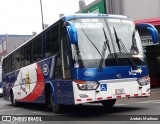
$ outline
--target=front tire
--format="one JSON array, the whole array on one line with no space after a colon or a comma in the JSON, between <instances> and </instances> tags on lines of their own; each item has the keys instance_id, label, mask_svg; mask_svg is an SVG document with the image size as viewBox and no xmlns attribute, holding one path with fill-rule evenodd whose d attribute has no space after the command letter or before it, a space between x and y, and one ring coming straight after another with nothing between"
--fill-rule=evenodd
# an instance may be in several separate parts
<instances>
[{"instance_id":1,"label":"front tire","mask_svg":"<svg viewBox=\"0 0 160 124\"><path fill-rule=\"evenodd\" d=\"M102 105L107 109L111 109L114 105L116 103L116 99L112 99L110 100L106 100L102 101Z\"/></svg>"},{"instance_id":2,"label":"front tire","mask_svg":"<svg viewBox=\"0 0 160 124\"><path fill-rule=\"evenodd\" d=\"M49 99L50 97L49 102L50 106L53 112L56 113L60 113L61 111L62 106L58 104L55 103L54 94L55 93L51 91L53 90L50 90Z\"/></svg>"}]
</instances>

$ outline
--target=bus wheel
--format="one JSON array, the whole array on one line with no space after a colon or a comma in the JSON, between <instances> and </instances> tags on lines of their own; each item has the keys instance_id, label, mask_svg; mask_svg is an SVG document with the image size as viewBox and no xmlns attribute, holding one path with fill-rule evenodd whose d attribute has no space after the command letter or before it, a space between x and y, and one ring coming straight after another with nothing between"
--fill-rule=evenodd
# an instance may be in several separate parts
<instances>
[{"instance_id":1,"label":"bus wheel","mask_svg":"<svg viewBox=\"0 0 160 124\"><path fill-rule=\"evenodd\" d=\"M106 100L102 101L102 105L107 109L109 109L113 107L116 102L116 99L112 99L110 100Z\"/></svg>"},{"instance_id":2,"label":"bus wheel","mask_svg":"<svg viewBox=\"0 0 160 124\"><path fill-rule=\"evenodd\" d=\"M56 104L54 100L55 100L54 97L54 91L53 93L51 89L50 92L50 98L49 96L50 100L50 104L49 102L51 109L52 107L52 111L56 113L60 113L61 111L61 106L62 105Z\"/></svg>"},{"instance_id":3,"label":"bus wheel","mask_svg":"<svg viewBox=\"0 0 160 124\"><path fill-rule=\"evenodd\" d=\"M11 94L11 102L12 106L16 106L15 107L19 106L19 104L16 100L15 102L13 91Z\"/></svg>"}]
</instances>

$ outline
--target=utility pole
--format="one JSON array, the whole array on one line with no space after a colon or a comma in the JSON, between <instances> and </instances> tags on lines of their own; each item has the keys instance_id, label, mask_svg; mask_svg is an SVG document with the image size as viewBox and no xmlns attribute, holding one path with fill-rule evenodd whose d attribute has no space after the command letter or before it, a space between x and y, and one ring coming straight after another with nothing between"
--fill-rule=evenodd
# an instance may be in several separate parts
<instances>
[{"instance_id":1,"label":"utility pole","mask_svg":"<svg viewBox=\"0 0 160 124\"><path fill-rule=\"evenodd\" d=\"M43 15L42 2L41 0L40 1L41 12L42 24L42 28L44 31L44 26Z\"/></svg>"}]
</instances>

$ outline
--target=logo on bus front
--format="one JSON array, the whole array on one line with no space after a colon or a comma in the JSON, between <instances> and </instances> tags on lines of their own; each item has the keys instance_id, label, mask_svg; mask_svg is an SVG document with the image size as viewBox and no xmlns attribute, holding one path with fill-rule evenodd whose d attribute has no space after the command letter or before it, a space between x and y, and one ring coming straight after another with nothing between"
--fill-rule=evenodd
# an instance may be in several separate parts
<instances>
[{"instance_id":1,"label":"logo on bus front","mask_svg":"<svg viewBox=\"0 0 160 124\"><path fill-rule=\"evenodd\" d=\"M94 76L94 72L89 70L90 71L87 71L83 74L86 76Z\"/></svg>"},{"instance_id":2,"label":"logo on bus front","mask_svg":"<svg viewBox=\"0 0 160 124\"><path fill-rule=\"evenodd\" d=\"M43 71L44 75L48 75L49 69L48 65L46 64L44 64L43 69Z\"/></svg>"},{"instance_id":3,"label":"logo on bus front","mask_svg":"<svg viewBox=\"0 0 160 124\"><path fill-rule=\"evenodd\" d=\"M137 73L140 74L143 72L141 68L140 68L136 70L132 70L132 69L131 67L131 71L127 71L129 72L129 75L137 75Z\"/></svg>"}]
</instances>

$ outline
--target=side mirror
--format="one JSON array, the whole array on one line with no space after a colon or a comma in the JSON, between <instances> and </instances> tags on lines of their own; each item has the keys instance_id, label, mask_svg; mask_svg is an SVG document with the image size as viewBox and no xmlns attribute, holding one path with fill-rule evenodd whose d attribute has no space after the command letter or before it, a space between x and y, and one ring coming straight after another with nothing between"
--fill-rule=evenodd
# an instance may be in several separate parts
<instances>
[{"instance_id":1,"label":"side mirror","mask_svg":"<svg viewBox=\"0 0 160 124\"><path fill-rule=\"evenodd\" d=\"M71 44L78 44L78 38L77 31L75 27L72 22L67 22L67 27L68 33L70 38Z\"/></svg>"},{"instance_id":2,"label":"side mirror","mask_svg":"<svg viewBox=\"0 0 160 124\"><path fill-rule=\"evenodd\" d=\"M151 34L153 43L155 44L159 43L158 42L159 37L157 29L152 25L147 23L141 23L143 24L139 24L138 23L137 28L147 28L145 29L149 30L150 34Z\"/></svg>"}]
</instances>

